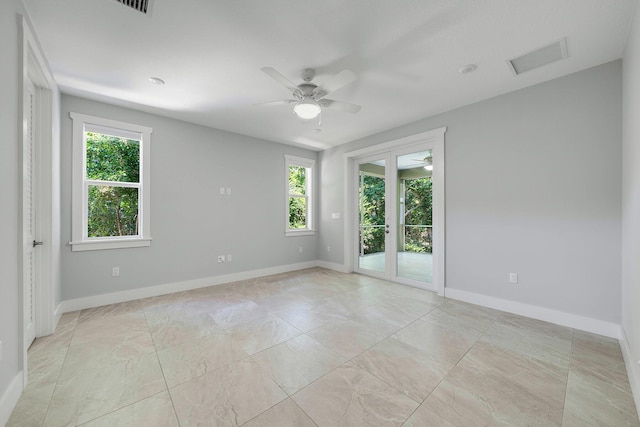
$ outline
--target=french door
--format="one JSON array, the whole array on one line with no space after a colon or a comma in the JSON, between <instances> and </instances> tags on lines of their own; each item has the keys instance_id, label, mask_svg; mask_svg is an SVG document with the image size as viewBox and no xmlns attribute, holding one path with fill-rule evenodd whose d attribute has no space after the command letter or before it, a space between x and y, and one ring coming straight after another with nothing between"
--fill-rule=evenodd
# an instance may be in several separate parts
<instances>
[{"instance_id":1,"label":"french door","mask_svg":"<svg viewBox=\"0 0 640 427\"><path fill-rule=\"evenodd\" d=\"M373 276L435 291L439 291L434 280L434 256L438 256L443 248L438 248L433 237L442 231L435 228L441 226L438 216L434 214L440 206L434 197L434 181L438 181L434 169L434 145L429 141L353 158L353 187L354 237L354 271Z\"/></svg>"}]
</instances>

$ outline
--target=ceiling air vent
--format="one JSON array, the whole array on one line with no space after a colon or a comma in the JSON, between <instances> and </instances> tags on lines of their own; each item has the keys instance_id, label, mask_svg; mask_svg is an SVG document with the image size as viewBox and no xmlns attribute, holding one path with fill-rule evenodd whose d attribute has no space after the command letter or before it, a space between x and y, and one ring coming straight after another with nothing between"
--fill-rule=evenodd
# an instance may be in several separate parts
<instances>
[{"instance_id":1,"label":"ceiling air vent","mask_svg":"<svg viewBox=\"0 0 640 427\"><path fill-rule=\"evenodd\" d=\"M142 13L147 14L150 0L115 0L118 2L122 4L132 8Z\"/></svg>"},{"instance_id":2,"label":"ceiling air vent","mask_svg":"<svg viewBox=\"0 0 640 427\"><path fill-rule=\"evenodd\" d=\"M556 42L515 58L507 61L507 63L512 72L516 75L529 71L568 57L566 45L566 40L564 38Z\"/></svg>"}]
</instances>

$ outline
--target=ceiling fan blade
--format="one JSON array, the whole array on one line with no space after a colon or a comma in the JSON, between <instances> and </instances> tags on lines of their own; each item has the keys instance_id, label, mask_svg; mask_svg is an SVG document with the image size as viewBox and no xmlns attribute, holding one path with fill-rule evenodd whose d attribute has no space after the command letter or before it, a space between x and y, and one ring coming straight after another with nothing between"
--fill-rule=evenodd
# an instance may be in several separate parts
<instances>
[{"instance_id":1,"label":"ceiling fan blade","mask_svg":"<svg viewBox=\"0 0 640 427\"><path fill-rule=\"evenodd\" d=\"M356 113L360 111L361 107L362 106L346 102L329 99L322 99L317 102L323 107L340 111L352 113Z\"/></svg>"},{"instance_id":2,"label":"ceiling fan blade","mask_svg":"<svg viewBox=\"0 0 640 427\"><path fill-rule=\"evenodd\" d=\"M289 80L283 75L272 67L262 67L261 69L264 73L268 75L285 87L291 91L295 93L300 91L296 85Z\"/></svg>"},{"instance_id":3,"label":"ceiling fan blade","mask_svg":"<svg viewBox=\"0 0 640 427\"><path fill-rule=\"evenodd\" d=\"M349 70L344 70L322 84L315 89L314 92L319 95L317 98L324 96L352 82L357 78L355 74Z\"/></svg>"},{"instance_id":4,"label":"ceiling fan blade","mask_svg":"<svg viewBox=\"0 0 640 427\"><path fill-rule=\"evenodd\" d=\"M255 106L271 106L286 105L297 102L296 100L290 99L288 100L284 100L274 101L270 102L253 104Z\"/></svg>"},{"instance_id":5,"label":"ceiling fan blade","mask_svg":"<svg viewBox=\"0 0 640 427\"><path fill-rule=\"evenodd\" d=\"M427 156L421 159L410 159L413 161L419 162L427 164L430 164L432 161L432 156L430 155Z\"/></svg>"}]
</instances>

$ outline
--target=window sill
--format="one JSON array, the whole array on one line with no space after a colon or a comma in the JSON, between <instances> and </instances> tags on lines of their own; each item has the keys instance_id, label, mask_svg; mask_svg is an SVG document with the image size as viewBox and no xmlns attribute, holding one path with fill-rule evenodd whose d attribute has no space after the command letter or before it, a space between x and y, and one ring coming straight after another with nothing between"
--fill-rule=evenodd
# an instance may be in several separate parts
<instances>
[{"instance_id":1,"label":"window sill","mask_svg":"<svg viewBox=\"0 0 640 427\"><path fill-rule=\"evenodd\" d=\"M285 232L285 236L290 237L298 236L302 236L315 235L316 231L317 230L311 229L303 229L301 230L286 230Z\"/></svg>"},{"instance_id":2,"label":"window sill","mask_svg":"<svg viewBox=\"0 0 640 427\"><path fill-rule=\"evenodd\" d=\"M92 240L73 242L68 243L71 245L72 251L88 251L97 250L120 249L139 247L149 247L151 244L151 238L136 238L134 239Z\"/></svg>"}]
</instances>

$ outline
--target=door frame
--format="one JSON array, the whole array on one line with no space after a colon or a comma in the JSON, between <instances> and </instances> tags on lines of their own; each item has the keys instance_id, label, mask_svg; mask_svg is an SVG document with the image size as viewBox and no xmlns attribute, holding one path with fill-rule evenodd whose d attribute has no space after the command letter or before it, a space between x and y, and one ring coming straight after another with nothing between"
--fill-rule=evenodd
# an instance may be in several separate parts
<instances>
[{"instance_id":1,"label":"door frame","mask_svg":"<svg viewBox=\"0 0 640 427\"><path fill-rule=\"evenodd\" d=\"M25 261L23 255L24 225L25 215L23 207L23 175L25 171L25 161L22 148L28 139L28 128L24 110L27 101L26 86L31 80L36 88L36 110L34 125L34 158L37 162L32 165L37 171L34 175L36 222L36 239L45 242L38 249L35 268L36 274L34 315L36 337L52 334L59 316L54 313L54 287L59 270L57 261L59 253L59 227L54 227L54 218L59 219L59 198L56 189L59 185L59 166L54 164L54 159L59 161L59 153L54 151L54 147L59 147L59 138L54 134L60 130L54 123L55 102L58 102L58 88L32 29L25 16L20 16L20 58L21 70L19 106L18 105L19 123L22 130L19 143L19 163L21 170L19 177L19 218L20 228L18 241L19 283L19 301L18 332L20 338L22 359L23 381L25 387L28 379L27 352L25 337L24 306L25 302L24 287L24 275Z\"/></svg>"},{"instance_id":2,"label":"door frame","mask_svg":"<svg viewBox=\"0 0 640 427\"><path fill-rule=\"evenodd\" d=\"M432 175L433 185L433 240L434 244L433 261L433 282L434 290L441 296L445 296L445 257L446 251L445 240L445 152L444 147L446 127L436 129L405 137L392 140L365 148L344 153L343 158L344 176L345 180L344 199L345 218L344 225L344 249L345 267L348 272L354 272L356 263L353 237L358 219L354 203L357 192L354 187L353 179L355 167L358 158L369 155L373 155L416 145L422 143L427 143L433 147L433 171Z\"/></svg>"}]
</instances>

